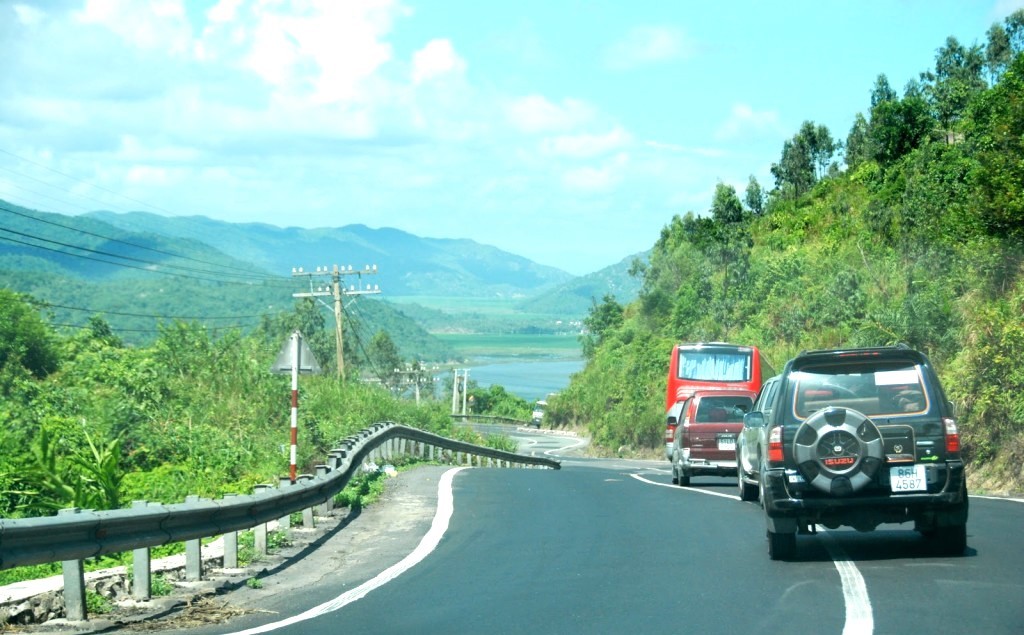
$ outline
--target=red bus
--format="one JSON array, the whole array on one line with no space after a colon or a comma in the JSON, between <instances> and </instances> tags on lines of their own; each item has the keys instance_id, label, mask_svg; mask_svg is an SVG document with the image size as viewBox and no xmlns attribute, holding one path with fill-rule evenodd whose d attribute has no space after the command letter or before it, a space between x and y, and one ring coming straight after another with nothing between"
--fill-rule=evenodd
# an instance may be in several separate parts
<instances>
[{"instance_id":1,"label":"red bus","mask_svg":"<svg viewBox=\"0 0 1024 635\"><path fill-rule=\"evenodd\" d=\"M673 406L685 401L697 390L718 389L743 389L757 393L764 381L776 374L774 370L756 347L717 342L707 343L690 343L678 344L673 347L669 365L666 398L666 453L668 453L676 426L682 417L673 411Z\"/></svg>"},{"instance_id":2,"label":"red bus","mask_svg":"<svg viewBox=\"0 0 1024 635\"><path fill-rule=\"evenodd\" d=\"M715 342L711 343L699 343L677 344L673 348L669 364L666 399L666 412L676 403L685 400L697 389L743 389L758 392L764 380L776 374L774 370L756 347Z\"/></svg>"}]
</instances>

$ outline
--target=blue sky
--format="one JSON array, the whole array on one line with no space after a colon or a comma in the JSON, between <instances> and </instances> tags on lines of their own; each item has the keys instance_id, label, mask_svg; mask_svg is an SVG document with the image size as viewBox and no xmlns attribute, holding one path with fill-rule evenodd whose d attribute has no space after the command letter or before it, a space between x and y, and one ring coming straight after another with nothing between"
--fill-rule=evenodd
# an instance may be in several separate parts
<instances>
[{"instance_id":1,"label":"blue sky","mask_svg":"<svg viewBox=\"0 0 1024 635\"><path fill-rule=\"evenodd\" d=\"M651 247L674 214L707 213L716 183L732 184L741 195L751 175L770 188L770 166L805 119L826 125L837 139L845 139L856 113L865 111L876 76L884 72L897 90L934 64L935 51L952 35L965 44L984 43L987 28L1024 4L1024 0L695 1L639 0L521 0L516 2L355 0L74 0L0 3L0 197L26 207L72 214L98 209L206 216L228 221L304 227L335 227L353 223L401 229L425 237L470 238L575 274L589 273Z\"/></svg>"}]
</instances>

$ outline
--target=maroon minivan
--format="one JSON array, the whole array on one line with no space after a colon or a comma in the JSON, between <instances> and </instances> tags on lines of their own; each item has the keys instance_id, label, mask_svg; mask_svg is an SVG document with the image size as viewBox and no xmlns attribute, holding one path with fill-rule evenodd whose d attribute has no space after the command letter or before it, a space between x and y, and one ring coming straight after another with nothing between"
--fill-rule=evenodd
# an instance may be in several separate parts
<instances>
[{"instance_id":1,"label":"maroon minivan","mask_svg":"<svg viewBox=\"0 0 1024 635\"><path fill-rule=\"evenodd\" d=\"M681 421L677 422L672 449L672 483L688 487L692 475L734 476L736 472L736 439L743 426L743 415L750 411L756 396L754 391L736 389L732 390L698 390L684 404L680 412Z\"/></svg>"}]
</instances>

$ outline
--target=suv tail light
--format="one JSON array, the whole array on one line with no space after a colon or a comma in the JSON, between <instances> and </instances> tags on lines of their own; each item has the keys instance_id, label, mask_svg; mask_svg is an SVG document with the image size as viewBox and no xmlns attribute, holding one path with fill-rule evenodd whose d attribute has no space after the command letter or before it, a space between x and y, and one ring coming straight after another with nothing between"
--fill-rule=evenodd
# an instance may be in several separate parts
<instances>
[{"instance_id":1,"label":"suv tail light","mask_svg":"<svg viewBox=\"0 0 1024 635\"><path fill-rule=\"evenodd\" d=\"M782 435L782 429L779 425L771 429L769 433L767 459L769 463L776 464L780 464L784 462Z\"/></svg>"},{"instance_id":2,"label":"suv tail light","mask_svg":"<svg viewBox=\"0 0 1024 635\"><path fill-rule=\"evenodd\" d=\"M672 443L674 440L675 432L676 428L676 424L668 424L666 428L665 435L664 439L665 443Z\"/></svg>"},{"instance_id":3,"label":"suv tail light","mask_svg":"<svg viewBox=\"0 0 1024 635\"><path fill-rule=\"evenodd\" d=\"M950 418L944 418L943 420L945 431L945 447L947 455L954 454L958 454L960 451L960 441L957 427L954 419Z\"/></svg>"}]
</instances>

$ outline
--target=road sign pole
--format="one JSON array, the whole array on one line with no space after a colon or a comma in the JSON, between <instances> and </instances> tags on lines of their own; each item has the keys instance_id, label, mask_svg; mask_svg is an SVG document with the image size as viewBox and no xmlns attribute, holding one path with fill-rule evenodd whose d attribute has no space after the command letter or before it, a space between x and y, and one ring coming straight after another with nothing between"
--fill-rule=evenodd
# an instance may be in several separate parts
<instances>
[{"instance_id":1,"label":"road sign pole","mask_svg":"<svg viewBox=\"0 0 1024 635\"><path fill-rule=\"evenodd\" d=\"M297 443L298 377L300 373L308 373L317 374L321 372L321 368L313 353L304 342L300 331L295 330L279 353L277 359L271 367L271 372L283 374L291 372L291 411L290 434L290 471L289 476L292 483L296 483Z\"/></svg>"},{"instance_id":2,"label":"road sign pole","mask_svg":"<svg viewBox=\"0 0 1024 635\"><path fill-rule=\"evenodd\" d=\"M297 461L297 422L298 400L298 377L299 375L301 350L300 341L301 336L297 330L292 336L293 340L293 356L291 374L291 408L290 431L290 465L289 476L292 484L296 483L297 473L296 465Z\"/></svg>"}]
</instances>

